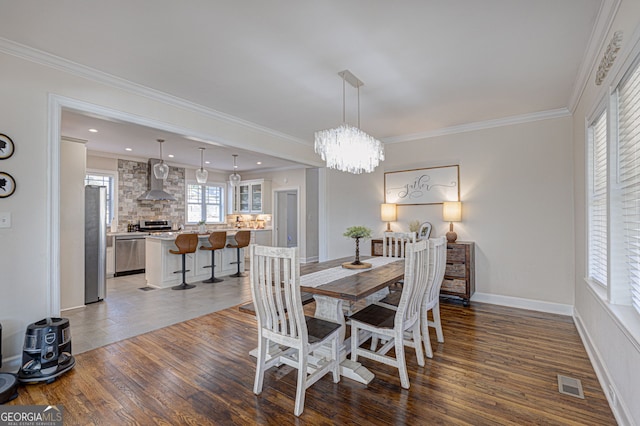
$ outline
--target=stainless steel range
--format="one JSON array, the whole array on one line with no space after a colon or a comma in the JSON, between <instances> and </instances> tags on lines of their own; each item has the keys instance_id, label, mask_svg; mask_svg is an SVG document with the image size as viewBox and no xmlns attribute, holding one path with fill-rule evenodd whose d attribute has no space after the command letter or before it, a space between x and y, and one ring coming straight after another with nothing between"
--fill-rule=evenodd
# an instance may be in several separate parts
<instances>
[{"instance_id":1,"label":"stainless steel range","mask_svg":"<svg viewBox=\"0 0 640 426\"><path fill-rule=\"evenodd\" d=\"M144 232L164 232L172 230L172 224L170 220L140 220L138 225L139 231Z\"/></svg>"}]
</instances>

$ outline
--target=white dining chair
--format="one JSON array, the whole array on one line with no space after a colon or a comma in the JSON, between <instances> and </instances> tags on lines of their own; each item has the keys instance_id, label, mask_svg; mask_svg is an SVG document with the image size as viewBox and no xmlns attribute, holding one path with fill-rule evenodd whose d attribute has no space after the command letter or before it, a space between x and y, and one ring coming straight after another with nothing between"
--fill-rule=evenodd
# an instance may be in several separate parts
<instances>
[{"instance_id":1,"label":"white dining chair","mask_svg":"<svg viewBox=\"0 0 640 426\"><path fill-rule=\"evenodd\" d=\"M300 268L298 248L269 247L250 245L250 277L251 289L258 325L258 339L257 365L253 391L257 395L262 393L265 371L275 365L285 364L297 369L297 386L294 413L297 417L304 411L305 390L326 374L332 371L334 383L339 383L339 334L341 325L333 322L304 316L300 288ZM310 353L326 343L331 346L330 359L319 360L317 365L311 365L308 361ZM286 348L274 354L268 360L266 355L271 342Z\"/></svg>"},{"instance_id":2,"label":"white dining chair","mask_svg":"<svg viewBox=\"0 0 640 426\"><path fill-rule=\"evenodd\" d=\"M421 333L425 348L425 352L428 358L433 358L433 352L430 341L429 327L433 327L436 331L437 341L444 344L444 337L441 323L439 298L440 290L443 280L446 267L446 257L447 243L446 238L443 236L437 238L429 239L430 252L429 253L429 278L421 308ZM375 304L396 310L400 299L397 294L391 294ZM377 336L372 336L372 348L377 344ZM428 311L432 311L433 322L428 320Z\"/></svg>"},{"instance_id":3,"label":"white dining chair","mask_svg":"<svg viewBox=\"0 0 640 426\"><path fill-rule=\"evenodd\" d=\"M414 347L418 364L423 367L425 363L420 332L420 321L421 305L429 276L429 245L425 240L414 243L408 243L406 247L405 268L405 278L400 300L396 310L375 304L370 305L358 312L350 316L351 334L351 360L355 363L360 356L398 368L402 387L408 390L409 382L405 357L405 346ZM360 330L380 336L387 340L380 348L367 349L360 346ZM387 355L391 348L395 348L395 358Z\"/></svg>"},{"instance_id":4,"label":"white dining chair","mask_svg":"<svg viewBox=\"0 0 640 426\"><path fill-rule=\"evenodd\" d=\"M430 239L431 260L430 267L433 272L422 304L421 315L421 321L422 337L424 344L427 357L432 359L433 353L430 341L429 331L429 327L435 328L438 342L444 343L444 338L441 321L440 312L440 291L445 273L447 252L447 239L443 236L435 239ZM432 312L433 321L428 321L428 311Z\"/></svg>"},{"instance_id":5,"label":"white dining chair","mask_svg":"<svg viewBox=\"0 0 640 426\"><path fill-rule=\"evenodd\" d=\"M391 257L404 258L406 253L406 244L412 243L416 242L416 232L385 232L383 236L383 246L382 257ZM386 287L366 297L366 306L386 298L390 293L390 287ZM395 287L402 286L404 280L399 280L398 282L390 284Z\"/></svg>"},{"instance_id":6,"label":"white dining chair","mask_svg":"<svg viewBox=\"0 0 640 426\"><path fill-rule=\"evenodd\" d=\"M416 243L416 232L385 232L383 236L383 257L395 257L404 258L406 251L406 243Z\"/></svg>"}]
</instances>

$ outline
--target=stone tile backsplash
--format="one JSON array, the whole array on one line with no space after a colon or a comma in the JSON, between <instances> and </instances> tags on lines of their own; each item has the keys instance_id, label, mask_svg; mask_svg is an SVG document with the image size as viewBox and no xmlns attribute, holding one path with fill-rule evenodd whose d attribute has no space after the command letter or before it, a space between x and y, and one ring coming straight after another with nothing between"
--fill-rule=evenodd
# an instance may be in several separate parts
<instances>
[{"instance_id":1,"label":"stone tile backsplash","mask_svg":"<svg viewBox=\"0 0 640 426\"><path fill-rule=\"evenodd\" d=\"M137 198L148 189L148 183L149 163L118 159L118 228L118 232L126 232L128 223L137 224L139 220L171 220L175 228L185 222L185 168L170 167L168 177L164 183L164 190L175 197L177 201L138 201Z\"/></svg>"}]
</instances>

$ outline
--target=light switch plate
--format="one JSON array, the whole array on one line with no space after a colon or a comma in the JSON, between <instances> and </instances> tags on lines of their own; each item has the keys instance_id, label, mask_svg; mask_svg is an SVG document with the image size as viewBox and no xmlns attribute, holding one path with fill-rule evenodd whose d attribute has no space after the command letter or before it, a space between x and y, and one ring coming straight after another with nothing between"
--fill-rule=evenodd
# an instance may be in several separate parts
<instances>
[{"instance_id":1,"label":"light switch plate","mask_svg":"<svg viewBox=\"0 0 640 426\"><path fill-rule=\"evenodd\" d=\"M11 213L9 212L0 212L0 228L10 228L11 226Z\"/></svg>"}]
</instances>

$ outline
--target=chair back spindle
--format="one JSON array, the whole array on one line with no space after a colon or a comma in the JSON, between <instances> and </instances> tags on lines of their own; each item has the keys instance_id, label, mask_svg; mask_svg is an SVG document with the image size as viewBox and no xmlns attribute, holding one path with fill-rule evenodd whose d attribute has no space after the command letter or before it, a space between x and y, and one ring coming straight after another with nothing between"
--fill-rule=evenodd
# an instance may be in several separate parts
<instances>
[{"instance_id":1,"label":"chair back spindle","mask_svg":"<svg viewBox=\"0 0 640 426\"><path fill-rule=\"evenodd\" d=\"M416 242L416 233L412 232L385 232L383 239L383 257L397 257L402 258L406 257L406 244Z\"/></svg>"},{"instance_id":2,"label":"chair back spindle","mask_svg":"<svg viewBox=\"0 0 640 426\"><path fill-rule=\"evenodd\" d=\"M405 271L403 288L395 319L396 323L411 324L419 320L421 307L429 280L430 270L429 266L430 248L426 240L406 244Z\"/></svg>"},{"instance_id":3,"label":"chair back spindle","mask_svg":"<svg viewBox=\"0 0 640 426\"><path fill-rule=\"evenodd\" d=\"M295 340L304 340L307 335L299 284L299 265L298 248L292 248L270 247L251 245L250 250L251 264L250 268L251 280L251 289L256 311L258 326L263 329L271 340L280 341L284 344L291 344Z\"/></svg>"}]
</instances>

